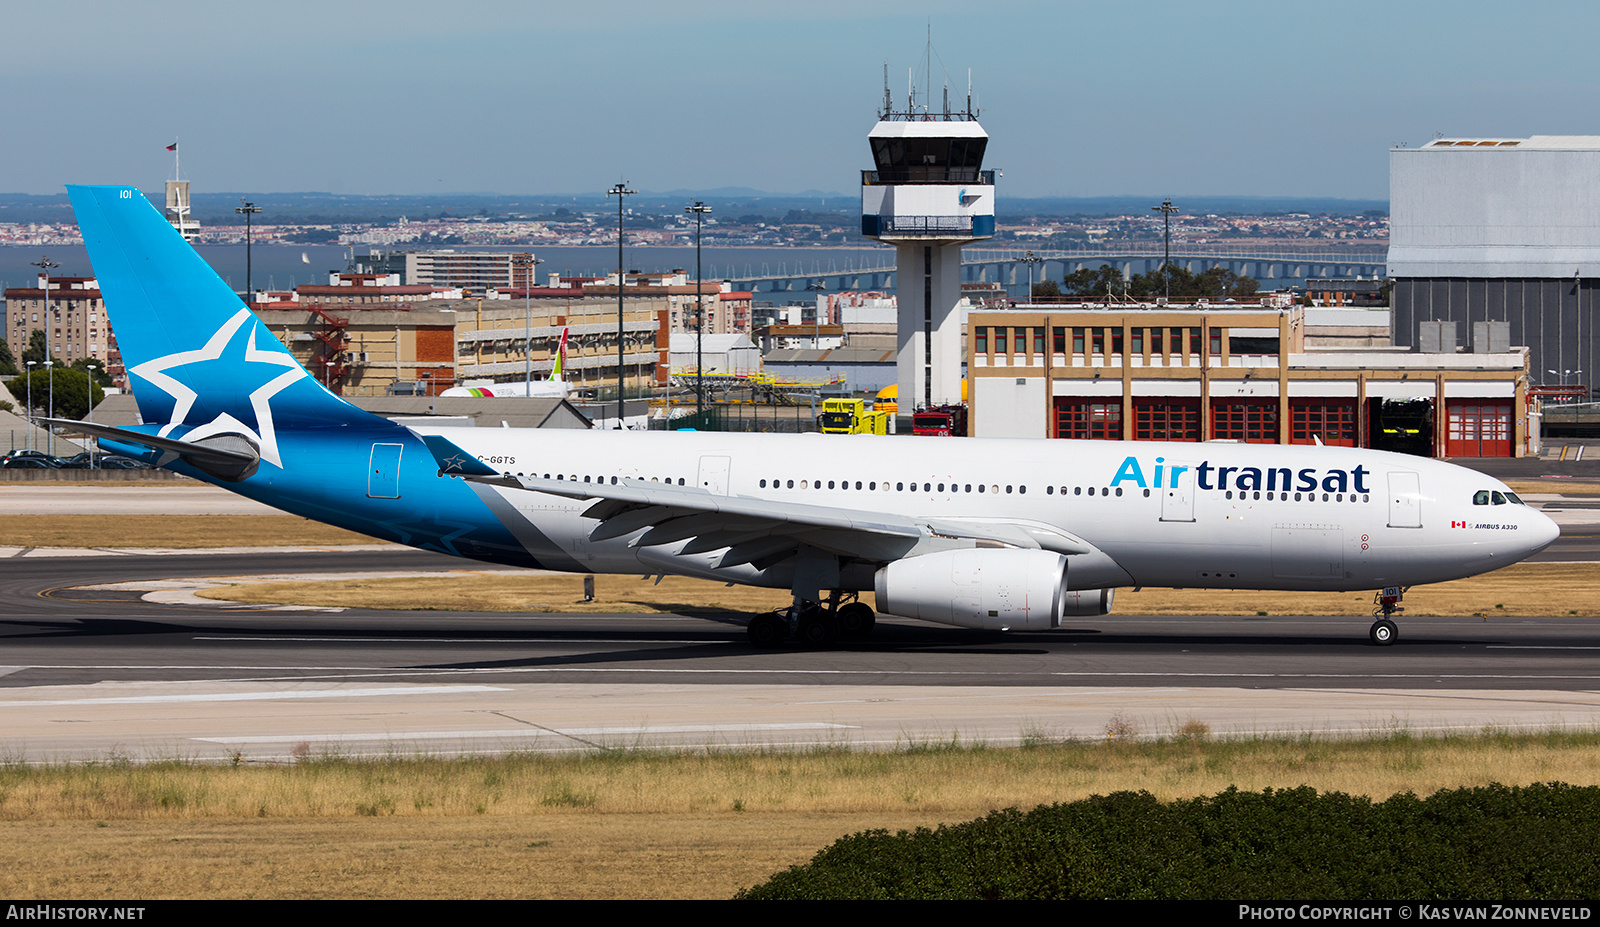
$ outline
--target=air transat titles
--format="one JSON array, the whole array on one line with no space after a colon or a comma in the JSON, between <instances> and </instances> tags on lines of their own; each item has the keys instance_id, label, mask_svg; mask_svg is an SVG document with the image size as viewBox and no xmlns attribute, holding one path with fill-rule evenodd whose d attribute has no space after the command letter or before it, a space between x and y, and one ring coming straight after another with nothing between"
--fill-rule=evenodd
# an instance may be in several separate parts
<instances>
[{"instance_id":1,"label":"air transat titles","mask_svg":"<svg viewBox=\"0 0 1600 927\"><path fill-rule=\"evenodd\" d=\"M1212 466L1208 461L1197 464L1168 464L1165 457L1156 457L1151 468L1153 479L1147 482L1146 469L1135 456L1128 456L1120 465L1110 484L1114 489L1127 481L1140 488L1177 488L1183 473L1193 470L1195 483L1200 490L1323 491L1333 493L1371 493L1366 481L1371 471L1360 464L1350 470L1309 468L1265 467Z\"/></svg>"}]
</instances>

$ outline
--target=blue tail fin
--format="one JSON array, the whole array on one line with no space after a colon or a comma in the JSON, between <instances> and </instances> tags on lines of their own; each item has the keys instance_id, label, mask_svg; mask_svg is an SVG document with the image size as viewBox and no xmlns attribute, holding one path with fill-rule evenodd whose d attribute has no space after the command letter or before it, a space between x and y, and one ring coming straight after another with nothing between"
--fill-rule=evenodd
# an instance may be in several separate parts
<instances>
[{"instance_id":1,"label":"blue tail fin","mask_svg":"<svg viewBox=\"0 0 1600 927\"><path fill-rule=\"evenodd\" d=\"M216 435L243 435L258 447L263 461L282 467L276 435L284 430L317 427L389 425L330 393L310 375L138 190L127 186L68 186L71 201L141 413L147 423L160 425L159 435L193 442Z\"/></svg>"}]
</instances>

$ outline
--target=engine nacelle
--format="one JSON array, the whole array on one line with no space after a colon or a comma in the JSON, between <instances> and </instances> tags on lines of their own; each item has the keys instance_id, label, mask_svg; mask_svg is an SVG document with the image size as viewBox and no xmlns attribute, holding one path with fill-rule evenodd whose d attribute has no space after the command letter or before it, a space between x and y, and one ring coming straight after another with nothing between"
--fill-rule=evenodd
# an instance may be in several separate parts
<instances>
[{"instance_id":1,"label":"engine nacelle","mask_svg":"<svg viewBox=\"0 0 1600 927\"><path fill-rule=\"evenodd\" d=\"M1033 630L1059 628L1065 616L1107 614L1112 602L1112 589L1069 590L1067 581L1068 557L1051 551L1006 549L970 549L933 553L892 562L875 574L876 609L880 612L976 629Z\"/></svg>"}]
</instances>

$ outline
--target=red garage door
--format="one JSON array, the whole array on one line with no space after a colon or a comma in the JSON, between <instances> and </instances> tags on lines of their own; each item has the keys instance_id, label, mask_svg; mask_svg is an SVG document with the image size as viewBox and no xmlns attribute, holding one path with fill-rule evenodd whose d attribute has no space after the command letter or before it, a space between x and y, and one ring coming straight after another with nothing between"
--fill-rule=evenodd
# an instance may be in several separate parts
<instances>
[{"instance_id":1,"label":"red garage door","mask_svg":"<svg viewBox=\"0 0 1600 927\"><path fill-rule=\"evenodd\" d=\"M1356 408L1354 400L1307 398L1290 398L1291 425L1290 432L1291 444L1314 444L1319 437L1324 445L1356 447Z\"/></svg>"},{"instance_id":2,"label":"red garage door","mask_svg":"<svg viewBox=\"0 0 1600 927\"><path fill-rule=\"evenodd\" d=\"M1122 405L1120 400L1109 401L1086 398L1059 397L1055 401L1056 437L1070 439L1101 439L1120 440L1122 436Z\"/></svg>"},{"instance_id":3,"label":"red garage door","mask_svg":"<svg viewBox=\"0 0 1600 927\"><path fill-rule=\"evenodd\" d=\"M1277 443L1278 433L1278 402L1277 398L1263 399L1230 398L1212 400L1212 438L1237 441L1243 443Z\"/></svg>"},{"instance_id":4,"label":"red garage door","mask_svg":"<svg viewBox=\"0 0 1600 927\"><path fill-rule=\"evenodd\" d=\"M1512 457L1512 404L1478 400L1448 400L1447 405L1446 455L1452 457Z\"/></svg>"}]
</instances>

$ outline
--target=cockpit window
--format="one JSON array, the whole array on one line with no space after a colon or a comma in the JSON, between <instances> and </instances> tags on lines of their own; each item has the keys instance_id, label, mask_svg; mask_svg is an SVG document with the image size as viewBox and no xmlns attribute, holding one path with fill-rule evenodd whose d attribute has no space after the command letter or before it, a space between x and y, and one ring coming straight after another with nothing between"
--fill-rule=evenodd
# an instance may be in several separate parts
<instances>
[{"instance_id":1,"label":"cockpit window","mask_svg":"<svg viewBox=\"0 0 1600 927\"><path fill-rule=\"evenodd\" d=\"M1516 504L1522 505L1526 504L1514 493L1508 491L1504 494L1510 501Z\"/></svg>"},{"instance_id":2,"label":"cockpit window","mask_svg":"<svg viewBox=\"0 0 1600 927\"><path fill-rule=\"evenodd\" d=\"M1492 505L1503 505L1507 503L1507 498L1501 493L1497 491L1492 492Z\"/></svg>"},{"instance_id":3,"label":"cockpit window","mask_svg":"<svg viewBox=\"0 0 1600 927\"><path fill-rule=\"evenodd\" d=\"M1474 494L1473 505L1489 505L1490 491L1481 490Z\"/></svg>"}]
</instances>

